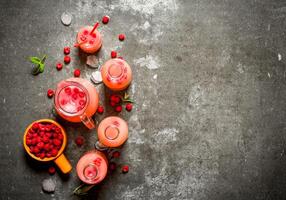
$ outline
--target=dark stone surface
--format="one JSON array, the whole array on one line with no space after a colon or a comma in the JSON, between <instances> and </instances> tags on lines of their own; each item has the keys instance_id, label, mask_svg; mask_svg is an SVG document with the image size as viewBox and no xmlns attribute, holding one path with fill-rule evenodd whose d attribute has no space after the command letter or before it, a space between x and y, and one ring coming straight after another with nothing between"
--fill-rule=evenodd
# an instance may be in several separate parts
<instances>
[{"instance_id":1,"label":"dark stone surface","mask_svg":"<svg viewBox=\"0 0 286 200\"><path fill-rule=\"evenodd\" d=\"M158 0L134 1L130 0L83 1L56 1L0 0L0 61L1 65L0 94L0 136L1 140L0 153L1 158L0 167L0 199L42 200L47 199L79 199L72 195L72 190L80 184L74 169L68 178L58 173L52 177L57 183L55 195L41 193L41 181L49 177L46 165L39 164L26 156L22 147L22 137L26 126L34 120L41 118L54 118L52 101L46 97L47 88L54 88L58 81L72 76L73 69L80 68L84 78L88 78L92 70L84 65L84 55L79 59L77 50L72 50L72 62L59 73L55 68L55 62L63 59L62 48L67 45L72 46L75 40L76 31L83 25L92 24L107 13L111 18L110 24L99 27L104 36L104 45L98 55L101 63L109 58L109 52L115 49L131 64L134 74L134 81L128 91L136 102L134 110L130 113L123 112L119 115L129 122L130 138L121 150L122 156L116 161L118 165L128 164L131 171L127 174L122 174L119 167L114 173L109 174L105 181L89 194L89 199L161 199L215 200L230 199L235 200L286 199L286 159L285 152L286 128L285 124L286 110L285 98L286 92L285 78L286 42L285 36L286 24L286 2L281 0L228 0ZM89 131L80 124L73 124L56 119L66 128L69 138L66 154L74 167L82 154L93 147L96 140L96 131ZM30 75L31 65L28 61L27 56L39 56L45 53L48 57L45 72L35 77ZM66 10L73 15L72 25L68 27L61 25L60 16ZM83 135L88 142L79 149L73 141L77 135ZM105 116L116 114L108 107L104 116L95 116L99 121ZM106 91L102 85L98 87L103 104ZM118 42L117 35L122 32L126 34L126 41ZM282 60L277 59L280 53Z\"/></svg>"}]
</instances>

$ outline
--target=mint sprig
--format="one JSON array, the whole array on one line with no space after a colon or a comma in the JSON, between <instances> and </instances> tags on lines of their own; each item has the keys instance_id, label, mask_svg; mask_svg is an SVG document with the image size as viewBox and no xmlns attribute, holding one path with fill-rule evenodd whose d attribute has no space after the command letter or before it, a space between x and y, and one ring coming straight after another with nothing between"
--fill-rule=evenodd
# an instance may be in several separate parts
<instances>
[{"instance_id":1,"label":"mint sprig","mask_svg":"<svg viewBox=\"0 0 286 200\"><path fill-rule=\"evenodd\" d=\"M45 65L45 61L47 57L45 54L42 58L34 57L36 56L32 57L29 57L30 62L31 62L36 65L34 67L32 70L32 74L35 75L39 74L40 73L44 72Z\"/></svg>"},{"instance_id":2,"label":"mint sprig","mask_svg":"<svg viewBox=\"0 0 286 200\"><path fill-rule=\"evenodd\" d=\"M93 188L95 185L92 185L82 184L76 188L73 192L74 195L82 196L87 195L89 190Z\"/></svg>"},{"instance_id":3,"label":"mint sprig","mask_svg":"<svg viewBox=\"0 0 286 200\"><path fill-rule=\"evenodd\" d=\"M129 94L125 93L123 98L121 98L122 100L122 102L127 103L134 103L134 101L130 98Z\"/></svg>"}]
</instances>

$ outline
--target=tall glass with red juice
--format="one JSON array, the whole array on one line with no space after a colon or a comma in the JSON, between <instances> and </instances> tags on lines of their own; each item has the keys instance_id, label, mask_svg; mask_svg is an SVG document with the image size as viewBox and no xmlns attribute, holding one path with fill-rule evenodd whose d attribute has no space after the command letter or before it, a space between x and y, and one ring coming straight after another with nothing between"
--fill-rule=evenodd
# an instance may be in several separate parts
<instances>
[{"instance_id":1,"label":"tall glass with red juice","mask_svg":"<svg viewBox=\"0 0 286 200\"><path fill-rule=\"evenodd\" d=\"M71 79L64 80L58 83L55 95L54 102L55 108L57 112L60 116L68 121L73 122L82 122L90 129L95 128L95 124L91 117L95 114L98 106L98 94L95 87L88 81L84 79L78 78L69 78Z\"/></svg>"}]
</instances>

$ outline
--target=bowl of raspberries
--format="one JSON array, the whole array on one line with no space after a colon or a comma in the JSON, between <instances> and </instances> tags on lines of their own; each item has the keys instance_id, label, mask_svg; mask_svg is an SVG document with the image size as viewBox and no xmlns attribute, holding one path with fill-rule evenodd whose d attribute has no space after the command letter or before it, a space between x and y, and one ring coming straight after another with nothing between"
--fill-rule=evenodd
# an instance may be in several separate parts
<instances>
[{"instance_id":1,"label":"bowl of raspberries","mask_svg":"<svg viewBox=\"0 0 286 200\"><path fill-rule=\"evenodd\" d=\"M43 119L32 122L26 129L23 139L23 144L26 151L31 157L39 161L54 161L62 171L62 172L66 173L70 172L72 168L69 162L66 158L63 153L67 143L67 137L65 131L62 126L53 120L49 119Z\"/></svg>"}]
</instances>

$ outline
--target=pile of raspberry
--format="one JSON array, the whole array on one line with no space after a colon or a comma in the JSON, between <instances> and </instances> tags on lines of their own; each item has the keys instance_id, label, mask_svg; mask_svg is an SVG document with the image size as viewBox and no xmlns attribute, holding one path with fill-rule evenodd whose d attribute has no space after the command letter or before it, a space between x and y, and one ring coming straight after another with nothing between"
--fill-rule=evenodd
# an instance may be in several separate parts
<instances>
[{"instance_id":1,"label":"pile of raspberry","mask_svg":"<svg viewBox=\"0 0 286 200\"><path fill-rule=\"evenodd\" d=\"M34 154L37 157L41 159L54 157L57 156L58 152L60 149L62 145L63 141L63 136L62 132L60 128L54 124L50 123L41 123L35 122L29 130L26 136L26 144L29 148L30 153Z\"/></svg>"}]
</instances>

